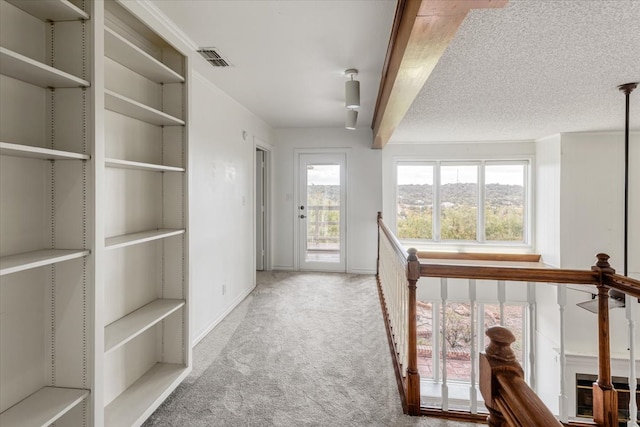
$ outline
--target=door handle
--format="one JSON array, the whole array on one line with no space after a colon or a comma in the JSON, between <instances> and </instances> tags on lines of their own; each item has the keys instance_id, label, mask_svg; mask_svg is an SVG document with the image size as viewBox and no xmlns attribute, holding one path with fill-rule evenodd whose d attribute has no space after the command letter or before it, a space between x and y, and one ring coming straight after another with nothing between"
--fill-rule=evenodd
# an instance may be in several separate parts
<instances>
[{"instance_id":1,"label":"door handle","mask_svg":"<svg viewBox=\"0 0 640 427\"><path fill-rule=\"evenodd\" d=\"M305 219L306 217L306 216L302 214L303 215L299 215L300 220L301 219Z\"/></svg>"}]
</instances>

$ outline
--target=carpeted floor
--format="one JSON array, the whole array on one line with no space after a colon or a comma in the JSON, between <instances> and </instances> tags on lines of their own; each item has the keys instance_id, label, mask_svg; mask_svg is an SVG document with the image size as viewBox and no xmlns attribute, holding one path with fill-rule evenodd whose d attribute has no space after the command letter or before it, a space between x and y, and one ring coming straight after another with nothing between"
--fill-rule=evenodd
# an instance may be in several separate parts
<instances>
[{"instance_id":1,"label":"carpeted floor","mask_svg":"<svg viewBox=\"0 0 640 427\"><path fill-rule=\"evenodd\" d=\"M182 427L217 426L409 426L462 427L470 424L403 415L400 403L373 276L317 273L258 272L257 288L194 349L194 371L147 421L143 426Z\"/></svg>"}]
</instances>

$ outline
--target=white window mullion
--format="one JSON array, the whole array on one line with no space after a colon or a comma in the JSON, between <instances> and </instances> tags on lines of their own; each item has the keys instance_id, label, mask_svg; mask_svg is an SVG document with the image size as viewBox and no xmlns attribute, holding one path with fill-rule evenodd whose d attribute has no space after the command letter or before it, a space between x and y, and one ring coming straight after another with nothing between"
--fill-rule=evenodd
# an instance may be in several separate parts
<instances>
[{"instance_id":1,"label":"white window mullion","mask_svg":"<svg viewBox=\"0 0 640 427\"><path fill-rule=\"evenodd\" d=\"M441 213L440 192L441 172L440 170L441 166L441 162L437 162L434 167L434 178L432 199L433 201L433 217L432 222L433 232L432 230L433 239L436 243L441 241Z\"/></svg>"},{"instance_id":2,"label":"white window mullion","mask_svg":"<svg viewBox=\"0 0 640 427\"><path fill-rule=\"evenodd\" d=\"M476 238L478 242L483 243L485 242L486 233L485 232L485 161L478 165L478 175L477 179L478 185L477 212L477 228L476 226L477 233Z\"/></svg>"}]
</instances>

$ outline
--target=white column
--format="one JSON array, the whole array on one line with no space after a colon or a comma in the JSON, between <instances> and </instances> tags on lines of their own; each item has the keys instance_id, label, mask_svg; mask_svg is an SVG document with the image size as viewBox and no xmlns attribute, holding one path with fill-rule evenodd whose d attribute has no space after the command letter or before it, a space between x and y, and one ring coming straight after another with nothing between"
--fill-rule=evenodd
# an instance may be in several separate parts
<instances>
[{"instance_id":1,"label":"white column","mask_svg":"<svg viewBox=\"0 0 640 427\"><path fill-rule=\"evenodd\" d=\"M569 405L566 387L566 366L565 343L565 328L566 324L565 319L565 309L567 302L566 284L559 284L557 290L557 302L559 307L560 319L560 390L559 401L560 421L565 423L568 422L568 411Z\"/></svg>"},{"instance_id":2,"label":"white column","mask_svg":"<svg viewBox=\"0 0 640 427\"><path fill-rule=\"evenodd\" d=\"M629 410L630 418L627 424L628 427L638 427L637 413L638 411L635 392L637 388L636 355L635 327L638 314L638 306L637 299L626 294L626 302L625 306L626 314L626 318L628 322L629 344L629 385L630 397Z\"/></svg>"}]
</instances>

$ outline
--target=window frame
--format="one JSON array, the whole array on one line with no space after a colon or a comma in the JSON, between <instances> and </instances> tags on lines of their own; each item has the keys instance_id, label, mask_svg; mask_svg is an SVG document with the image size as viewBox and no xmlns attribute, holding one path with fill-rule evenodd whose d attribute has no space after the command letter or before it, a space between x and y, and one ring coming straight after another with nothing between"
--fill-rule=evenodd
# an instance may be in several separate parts
<instances>
[{"instance_id":1,"label":"window frame","mask_svg":"<svg viewBox=\"0 0 640 427\"><path fill-rule=\"evenodd\" d=\"M533 201L534 188L533 171L533 158L529 156L515 156L506 158L455 159L437 159L395 158L393 162L393 190L394 200L392 224L397 236L398 224L398 167L403 165L422 166L433 166L433 204L432 239L410 239L398 237L400 241L420 249L453 251L470 249L482 252L511 252L520 253L531 252L534 245L533 238L534 234ZM524 197L523 220L523 241L510 241L486 240L485 205L485 168L494 165L524 165L523 175ZM441 194L440 190L441 174L441 168L443 166L456 166L473 165L478 166L477 175L477 195L476 240L455 240L441 239Z\"/></svg>"}]
</instances>

